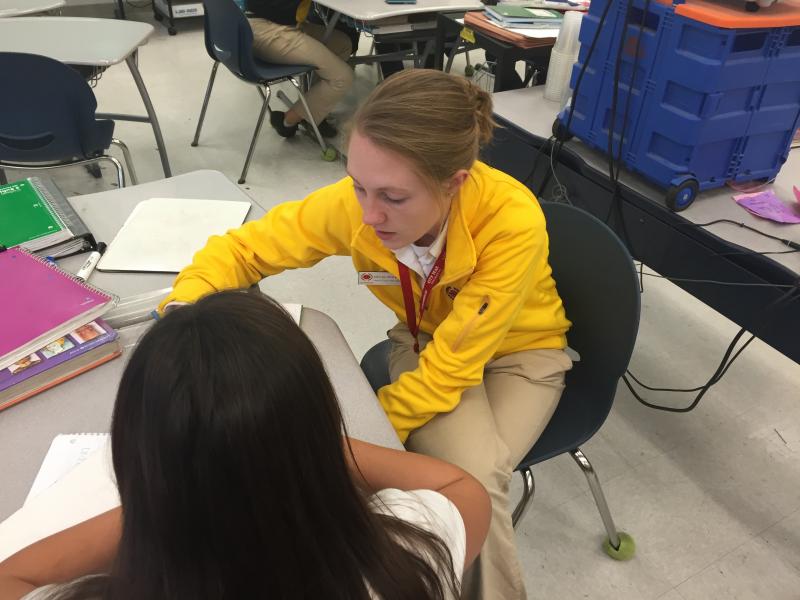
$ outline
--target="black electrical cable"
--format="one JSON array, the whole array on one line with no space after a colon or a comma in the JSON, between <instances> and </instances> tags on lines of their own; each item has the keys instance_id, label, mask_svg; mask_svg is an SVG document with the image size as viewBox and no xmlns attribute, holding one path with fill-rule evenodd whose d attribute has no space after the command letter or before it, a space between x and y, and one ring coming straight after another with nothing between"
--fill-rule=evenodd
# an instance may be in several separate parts
<instances>
[{"instance_id":1,"label":"black electrical cable","mask_svg":"<svg viewBox=\"0 0 800 600\"><path fill-rule=\"evenodd\" d=\"M763 287L779 289L794 289L798 284L782 284L760 283L738 282L734 282L706 279L682 278L661 275L654 273L645 273L643 275L656 278L666 279L672 282L691 283L700 283L736 287Z\"/></svg>"},{"instance_id":2,"label":"black electrical cable","mask_svg":"<svg viewBox=\"0 0 800 600\"><path fill-rule=\"evenodd\" d=\"M774 240L796 251L800 251L800 242L796 242L791 240L772 235L741 222L729 219L718 219L705 223L687 223L687 225L697 227L703 228L722 223L731 224L743 228L767 238Z\"/></svg>"},{"instance_id":3,"label":"black electrical cable","mask_svg":"<svg viewBox=\"0 0 800 600\"><path fill-rule=\"evenodd\" d=\"M746 328L741 328L729 344L720 363L711 378L702 386L694 388L660 388L644 384L628 370L622 379L635 399L645 406L658 410L676 413L685 413L693 410L708 391L721 380L735 361L756 337L756 333L751 334L745 343L734 353L735 346L746 332ZM646 389L656 391L683 393L700 392L687 407L673 407L655 404L642 398L633 387L627 376L631 377L637 384ZM800 291L800 280L789 288L789 290L765 307L762 317L753 329L758 332L763 331L771 317L770 312L775 310L780 304L793 302L800 299L800 294L792 298L793 293ZM786 286L772 286L776 287L788 287Z\"/></svg>"},{"instance_id":4,"label":"black electrical cable","mask_svg":"<svg viewBox=\"0 0 800 600\"><path fill-rule=\"evenodd\" d=\"M567 133L572 122L582 82L587 69L595 50L604 25L611 7L613 0L608 0L598 21L596 30L587 51L585 59L578 74L572 96L572 100L564 129ZM551 163L557 163L561 147L565 143L561 139L557 139L552 143L553 137L550 137L550 149ZM523 181L526 185L535 172L541 155L541 147L540 151L529 174ZM544 180L537 190L535 195L540 196L546 183ZM546 181L550 181L548 176Z\"/></svg>"},{"instance_id":5,"label":"black electrical cable","mask_svg":"<svg viewBox=\"0 0 800 600\"><path fill-rule=\"evenodd\" d=\"M626 12L616 60L614 87L608 136L609 166L609 177L612 187L612 193L605 223L608 224L612 211L616 209L623 237L629 248L633 254L633 245L624 219L619 181L622 167L622 154L625 137L629 122L631 101L634 91L640 56L641 44L650 7L651 0L645 0L639 24L639 30L635 46L631 76L628 85L627 96L622 117L622 123L616 157L614 157L613 148L614 129L616 121L616 105L620 86L621 68L621 58L628 30L629 18L633 3L629 0L626 8ZM616 170L613 168L616 161Z\"/></svg>"}]
</instances>

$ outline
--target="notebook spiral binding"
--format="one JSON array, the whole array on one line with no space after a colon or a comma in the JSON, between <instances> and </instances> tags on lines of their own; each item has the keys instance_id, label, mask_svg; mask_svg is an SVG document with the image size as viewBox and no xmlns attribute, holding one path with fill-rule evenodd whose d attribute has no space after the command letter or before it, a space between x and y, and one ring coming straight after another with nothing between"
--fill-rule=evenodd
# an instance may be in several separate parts
<instances>
[{"instance_id":1,"label":"notebook spiral binding","mask_svg":"<svg viewBox=\"0 0 800 600\"><path fill-rule=\"evenodd\" d=\"M83 288L96 294L110 298L112 302L112 306L116 306L119 301L119 296L100 289L85 281L76 277L75 275L61 268L54 262L27 250L21 247L15 247L21 254L25 255L69 279Z\"/></svg>"},{"instance_id":2,"label":"notebook spiral binding","mask_svg":"<svg viewBox=\"0 0 800 600\"><path fill-rule=\"evenodd\" d=\"M32 177L28 179L32 185L45 200L44 205L46 209L54 219L58 221L61 226L71 230L71 221L59 205L51 190L45 185L44 181L37 177Z\"/></svg>"}]
</instances>

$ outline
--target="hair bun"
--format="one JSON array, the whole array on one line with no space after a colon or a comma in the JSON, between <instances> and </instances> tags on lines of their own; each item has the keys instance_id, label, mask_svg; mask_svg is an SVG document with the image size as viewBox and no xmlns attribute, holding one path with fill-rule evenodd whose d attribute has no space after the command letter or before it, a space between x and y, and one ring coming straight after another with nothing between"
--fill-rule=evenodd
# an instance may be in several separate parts
<instances>
[{"instance_id":1,"label":"hair bun","mask_svg":"<svg viewBox=\"0 0 800 600\"><path fill-rule=\"evenodd\" d=\"M490 142L493 136L493 131L497 124L493 118L493 105L492 98L490 94L473 83L466 80L470 101L473 107L475 118L475 126L477 130L480 145L484 145Z\"/></svg>"}]
</instances>

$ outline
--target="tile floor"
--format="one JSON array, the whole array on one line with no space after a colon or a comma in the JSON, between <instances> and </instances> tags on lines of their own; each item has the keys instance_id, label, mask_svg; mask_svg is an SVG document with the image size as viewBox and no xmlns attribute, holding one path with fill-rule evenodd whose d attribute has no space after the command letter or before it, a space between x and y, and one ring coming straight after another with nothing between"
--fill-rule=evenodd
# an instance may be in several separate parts
<instances>
[{"instance_id":1,"label":"tile floor","mask_svg":"<svg viewBox=\"0 0 800 600\"><path fill-rule=\"evenodd\" d=\"M582 475L568 456L555 459L536 468L537 495L517 534L530 598L665 600L776 600L800 599L800 366L756 340L694 412L685 415L656 412L637 403L623 385L606 425L584 448L599 473L616 522L637 540L637 555L629 563L616 563L602 553L603 528ZM200 169L218 169L236 182L261 103L256 91L220 68L199 148L190 147L211 63L204 51L200 19L180 20L178 36L169 37L161 25L140 54L140 68L160 118L174 174ZM631 368L640 378L654 385L689 387L701 384L712 373L737 327L667 281L647 278L645 284L641 329ZM262 284L264 290L281 300L299 302L326 312L338 322L355 354L360 357L395 320L364 288L357 287L348 258L329 258L310 270L283 274ZM309 139L281 140L265 125L244 190L265 209L285 200L295 199L344 175L342 162L325 163ZM141 103L127 69L122 64L106 71L95 90L101 111L141 111ZM115 133L130 146L142 182L162 177L152 134L146 125L119 122ZM93 181L83 170L66 170L56 179L69 193L85 193L110 185L111 177ZM337 112L341 118L374 86L376 69L360 65L353 90ZM64 13L111 17L112 4L68 8ZM149 10L130 8L129 18L153 22ZM680 398L661 396L659 401L678 403ZM454 71L464 70L460 57Z\"/></svg>"}]
</instances>

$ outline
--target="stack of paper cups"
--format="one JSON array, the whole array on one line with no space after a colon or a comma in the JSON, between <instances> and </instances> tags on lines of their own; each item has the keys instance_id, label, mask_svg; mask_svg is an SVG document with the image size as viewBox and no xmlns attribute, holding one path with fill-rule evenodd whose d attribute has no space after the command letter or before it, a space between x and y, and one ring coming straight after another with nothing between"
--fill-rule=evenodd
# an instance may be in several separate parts
<instances>
[{"instance_id":1,"label":"stack of paper cups","mask_svg":"<svg viewBox=\"0 0 800 600\"><path fill-rule=\"evenodd\" d=\"M546 85L544 95L546 99L558 102L562 106L570 96L570 79L573 65L577 60L580 46L579 39L579 34L583 13L578 11L566 11L561 30L551 53L551 57L548 69Z\"/></svg>"}]
</instances>

